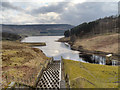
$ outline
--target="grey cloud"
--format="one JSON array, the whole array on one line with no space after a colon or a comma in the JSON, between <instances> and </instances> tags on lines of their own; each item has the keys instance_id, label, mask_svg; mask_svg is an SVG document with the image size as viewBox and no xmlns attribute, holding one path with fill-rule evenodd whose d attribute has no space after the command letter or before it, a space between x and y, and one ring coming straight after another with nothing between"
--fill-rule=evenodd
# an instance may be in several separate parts
<instances>
[{"instance_id":1,"label":"grey cloud","mask_svg":"<svg viewBox=\"0 0 120 90\"><path fill-rule=\"evenodd\" d=\"M33 21L37 23L65 23L75 25L77 25L81 23L86 22L92 21L102 17L114 15L116 15L118 11L117 10L117 5L119 4L112 2L92 2L78 3L73 5L75 6L72 6L70 5L74 3L67 2L51 3L51 4L47 6L39 7L36 9L31 9L31 11L27 11L25 8L26 11L25 12L21 12L23 11L22 8L17 6L17 3L16 6L11 3L7 2L3 2L5 3L2 3L2 7L6 9L13 9L10 11L15 10L17 10L19 12L26 13L28 15L32 15L32 17L36 17L35 20L31 21L30 23L34 22ZM52 18L52 16L49 20L46 18L40 19L38 14L46 14L50 12L55 12L59 14L59 18L61 19L56 18ZM11 21L12 23L12 20L9 20L6 19L7 23L9 21L9 22ZM17 19L16 22L17 24ZM27 3L26 5L28 5ZM68 9L65 9L66 8ZM116 9L113 9L114 8Z\"/></svg>"},{"instance_id":2,"label":"grey cloud","mask_svg":"<svg viewBox=\"0 0 120 90\"><path fill-rule=\"evenodd\" d=\"M17 6L16 6L9 2L1 2L0 6L1 4L2 6L2 10L8 9L17 10L23 11L25 10L21 8Z\"/></svg>"},{"instance_id":3,"label":"grey cloud","mask_svg":"<svg viewBox=\"0 0 120 90\"><path fill-rule=\"evenodd\" d=\"M117 14L117 10L115 9L111 9L113 8L117 8L113 6L117 6L117 3L111 2L89 2L74 4L76 5L72 6L69 4L71 3L65 2L61 3L58 3L54 5L54 4L52 5L41 7L37 9L32 10L31 14L32 13L34 15L41 14L45 14L49 12L55 12L59 14L61 19L59 20L55 19L57 20L54 20L54 22L59 23L67 23L77 25L81 23L86 22L92 21L102 17L109 16ZM65 10L66 6L68 9L69 10ZM53 21L52 18L51 21Z\"/></svg>"},{"instance_id":4,"label":"grey cloud","mask_svg":"<svg viewBox=\"0 0 120 90\"><path fill-rule=\"evenodd\" d=\"M72 24L76 25L81 23L86 22L92 21L102 17L108 16L115 15L117 14L117 10L113 10L111 10L111 8L115 8L117 9L117 3L113 3L107 2L107 4L102 2L84 2L86 3L81 3L80 5L80 3L75 5L74 7L70 7L68 11L63 12L60 16L60 17L62 21L63 22ZM114 4L116 5L116 7L111 7L111 6L115 6L110 4ZM104 6L104 10L103 8ZM106 7L106 11L105 9ZM108 8L109 10L107 10Z\"/></svg>"},{"instance_id":5,"label":"grey cloud","mask_svg":"<svg viewBox=\"0 0 120 90\"><path fill-rule=\"evenodd\" d=\"M30 12L33 14L43 14L51 12L62 13L63 12L65 7L67 7L68 3L69 2L64 2L62 3L55 3L51 5L47 6L40 7L40 8L34 9Z\"/></svg>"}]
</instances>

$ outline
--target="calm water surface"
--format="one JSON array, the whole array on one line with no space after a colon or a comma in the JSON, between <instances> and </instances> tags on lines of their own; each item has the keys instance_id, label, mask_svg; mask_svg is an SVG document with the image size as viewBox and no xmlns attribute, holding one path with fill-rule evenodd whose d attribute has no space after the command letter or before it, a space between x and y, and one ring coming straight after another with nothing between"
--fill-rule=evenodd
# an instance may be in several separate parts
<instances>
[{"instance_id":1,"label":"calm water surface","mask_svg":"<svg viewBox=\"0 0 120 90\"><path fill-rule=\"evenodd\" d=\"M38 48L42 50L46 55L46 56L50 57L54 57L55 60L60 60L61 58L61 56L66 59L77 60L75 61L80 61L84 62L79 56L79 52L78 51L74 51L70 49L70 46L64 43L58 42L55 41L62 37L64 36L30 36L32 37L28 37L21 41L24 42L45 42L46 44L46 46L38 46L34 48Z\"/></svg>"},{"instance_id":2,"label":"calm water surface","mask_svg":"<svg viewBox=\"0 0 120 90\"><path fill-rule=\"evenodd\" d=\"M46 46L37 46L34 48L38 48L42 50L46 55L46 56L50 57L54 57L55 60L61 60L61 56L65 59L69 59L77 61L88 62L83 59L79 57L79 53L78 51L74 51L70 49L70 45L69 45L65 43L59 42L57 42L55 41L62 37L64 36L31 36L29 37L28 37L22 40L22 42L32 42L30 43L39 42L45 42L46 44ZM105 65L106 63L106 59L104 57L96 55L92 55L91 59L93 62L91 63L101 64ZM113 61L112 60L112 65L117 65L117 62Z\"/></svg>"}]
</instances>

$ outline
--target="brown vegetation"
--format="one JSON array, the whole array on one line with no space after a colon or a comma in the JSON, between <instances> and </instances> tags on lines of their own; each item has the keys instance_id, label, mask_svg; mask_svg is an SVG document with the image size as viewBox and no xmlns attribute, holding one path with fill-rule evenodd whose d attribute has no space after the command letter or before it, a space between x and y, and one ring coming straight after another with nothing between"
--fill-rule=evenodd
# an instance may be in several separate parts
<instances>
[{"instance_id":1,"label":"brown vegetation","mask_svg":"<svg viewBox=\"0 0 120 90\"><path fill-rule=\"evenodd\" d=\"M82 39L78 39L74 42L74 46L76 47L81 46L85 49L90 50L97 51L101 51L111 53L118 53L118 34L113 34L109 35L100 35L95 37Z\"/></svg>"},{"instance_id":2,"label":"brown vegetation","mask_svg":"<svg viewBox=\"0 0 120 90\"><path fill-rule=\"evenodd\" d=\"M42 42L38 42L40 43L21 43L29 46L46 46L46 43Z\"/></svg>"},{"instance_id":3,"label":"brown vegetation","mask_svg":"<svg viewBox=\"0 0 120 90\"><path fill-rule=\"evenodd\" d=\"M41 70L45 64L46 63L48 62L50 58L46 57L40 49L28 47L27 45L19 43L19 42L3 41L2 44L2 71L3 87L5 87L8 83L13 81L17 82L19 81L21 83L32 86L35 84L35 80L37 76L37 75Z\"/></svg>"}]
</instances>

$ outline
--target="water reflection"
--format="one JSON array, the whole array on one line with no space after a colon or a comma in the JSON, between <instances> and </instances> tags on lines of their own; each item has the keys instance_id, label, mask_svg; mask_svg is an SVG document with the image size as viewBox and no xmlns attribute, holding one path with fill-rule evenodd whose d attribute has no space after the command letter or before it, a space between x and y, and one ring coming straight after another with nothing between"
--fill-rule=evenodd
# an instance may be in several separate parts
<instances>
[{"instance_id":1,"label":"water reflection","mask_svg":"<svg viewBox=\"0 0 120 90\"><path fill-rule=\"evenodd\" d=\"M116 60L112 60L112 66L120 65L120 63Z\"/></svg>"},{"instance_id":2,"label":"water reflection","mask_svg":"<svg viewBox=\"0 0 120 90\"><path fill-rule=\"evenodd\" d=\"M54 57L55 60L60 60L61 58L61 56L66 59L77 60L75 61L80 61L84 62L79 56L79 52L78 51L74 51L70 49L70 45L66 43L56 42L55 41L64 36L30 36L32 37L28 37L21 41L24 42L45 42L46 44L46 46L41 46L43 47L39 46L38 46L34 48L39 48L40 49L49 57Z\"/></svg>"},{"instance_id":3,"label":"water reflection","mask_svg":"<svg viewBox=\"0 0 120 90\"><path fill-rule=\"evenodd\" d=\"M62 36L30 36L32 37L28 37L21 41L24 42L45 42L46 44L46 46L37 46L34 48L38 48L42 50L46 55L46 56L50 57L54 57L55 60L60 60L61 58L61 56L66 59L70 59L72 60L86 62L98 64L106 65L106 58L102 56L94 55L89 55L85 54L81 55L80 53L80 56L78 51L74 51L70 49L70 45L66 43L56 42L54 41L59 40L57 39L64 37ZM118 65L118 61L113 60L112 63L113 66Z\"/></svg>"},{"instance_id":4,"label":"water reflection","mask_svg":"<svg viewBox=\"0 0 120 90\"><path fill-rule=\"evenodd\" d=\"M91 59L94 63L99 64L106 65L106 58L102 56L92 55Z\"/></svg>"}]
</instances>

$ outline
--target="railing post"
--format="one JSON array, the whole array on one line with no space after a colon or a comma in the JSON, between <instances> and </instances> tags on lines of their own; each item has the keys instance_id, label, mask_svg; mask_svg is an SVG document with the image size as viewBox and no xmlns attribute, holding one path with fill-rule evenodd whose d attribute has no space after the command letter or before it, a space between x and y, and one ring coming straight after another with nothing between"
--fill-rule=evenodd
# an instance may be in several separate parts
<instances>
[{"instance_id":1,"label":"railing post","mask_svg":"<svg viewBox=\"0 0 120 90\"><path fill-rule=\"evenodd\" d=\"M54 58L52 57L50 61L50 64L53 62Z\"/></svg>"},{"instance_id":2,"label":"railing post","mask_svg":"<svg viewBox=\"0 0 120 90\"><path fill-rule=\"evenodd\" d=\"M63 72L63 57L61 55L61 62L60 60L61 64L61 69Z\"/></svg>"},{"instance_id":3,"label":"railing post","mask_svg":"<svg viewBox=\"0 0 120 90\"><path fill-rule=\"evenodd\" d=\"M54 59L52 56L52 61L53 63Z\"/></svg>"}]
</instances>

